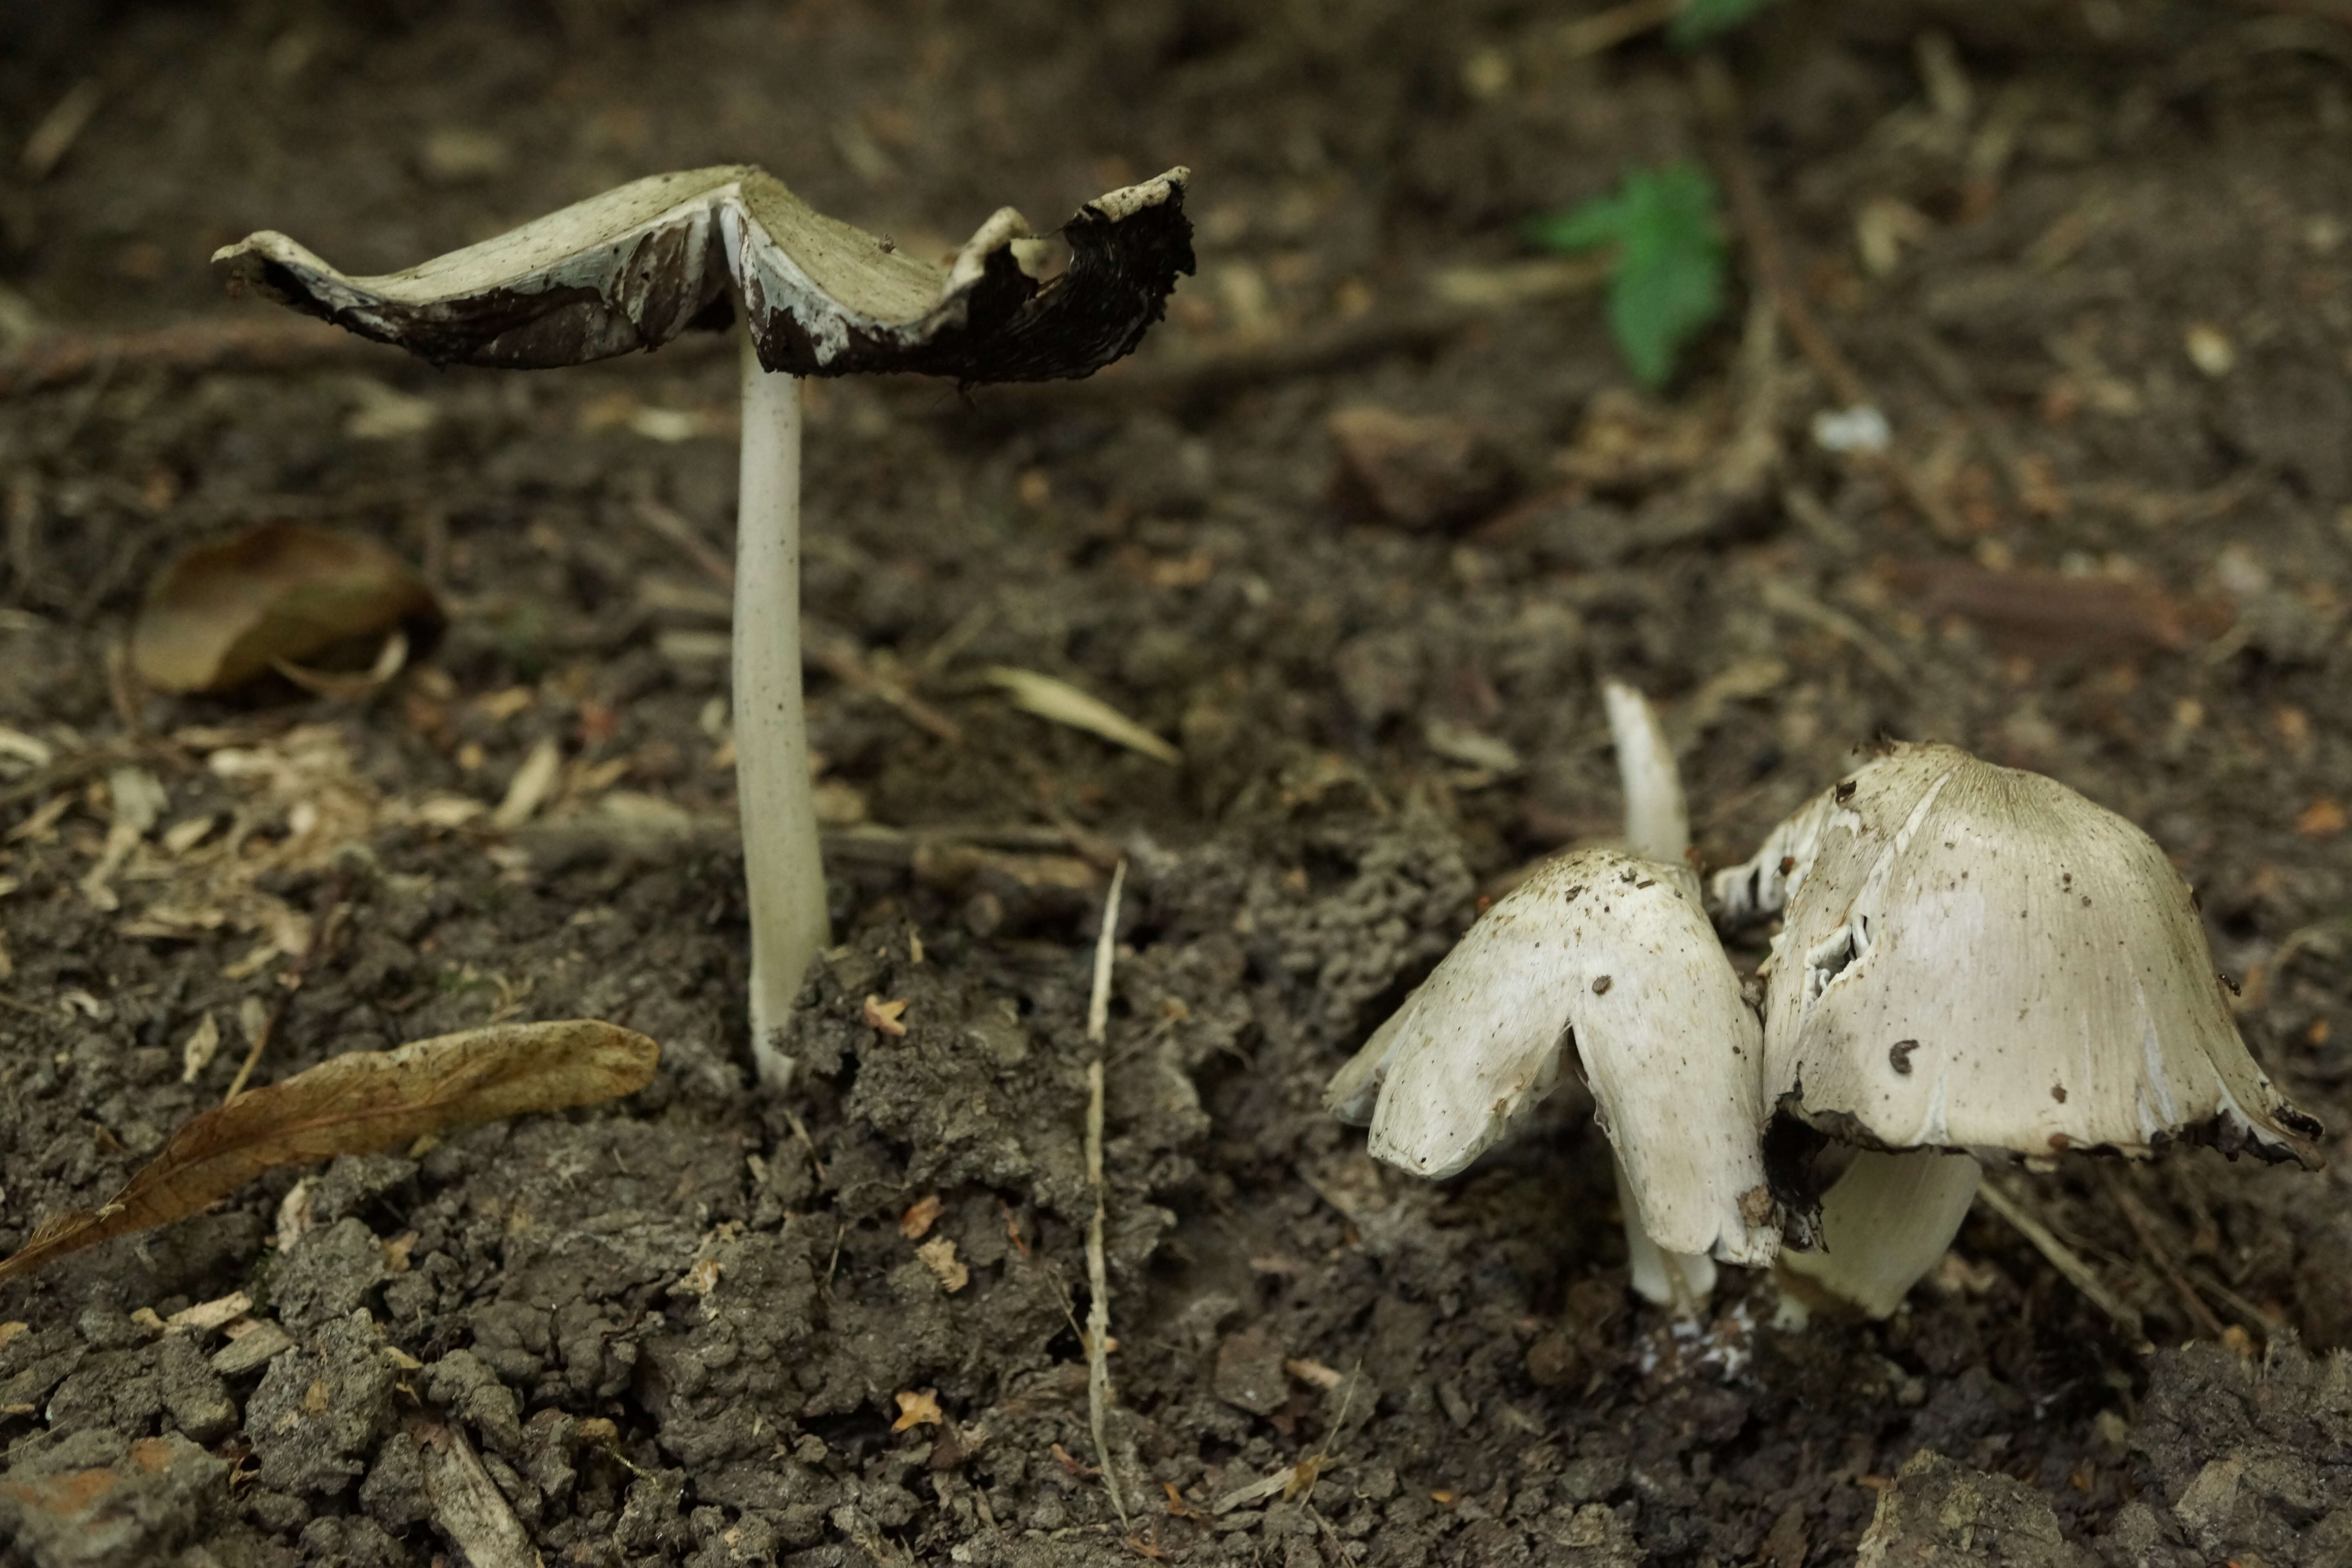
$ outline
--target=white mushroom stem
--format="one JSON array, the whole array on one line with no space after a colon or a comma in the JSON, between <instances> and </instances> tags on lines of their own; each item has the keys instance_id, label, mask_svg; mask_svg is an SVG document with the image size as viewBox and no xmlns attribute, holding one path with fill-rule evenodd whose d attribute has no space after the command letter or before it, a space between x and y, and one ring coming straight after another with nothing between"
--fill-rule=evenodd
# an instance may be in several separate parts
<instances>
[{"instance_id":1,"label":"white mushroom stem","mask_svg":"<svg viewBox=\"0 0 2352 1568\"><path fill-rule=\"evenodd\" d=\"M1897 1152L1861 1152L1822 1196L1819 1248L1810 1252L1781 1251L1778 1267L1880 1319L1891 1315L1910 1288L1940 1260L1965 1218L1980 1182L1981 1167L1972 1156L1935 1150L1915 1150ZM1792 1302L1792 1316L1801 1321L1802 1307Z\"/></svg>"},{"instance_id":2,"label":"white mushroom stem","mask_svg":"<svg viewBox=\"0 0 2352 1568\"><path fill-rule=\"evenodd\" d=\"M1615 750L1623 795L1624 837L1634 853L1669 866L1682 866L1689 845L1687 808L1675 758L1654 708L1639 690L1613 679L1603 683L1604 704Z\"/></svg>"},{"instance_id":3,"label":"white mushroom stem","mask_svg":"<svg viewBox=\"0 0 2352 1568\"><path fill-rule=\"evenodd\" d=\"M1634 853L1670 868L1684 868L1689 842L1687 807L1674 754L1654 709L1641 691L1620 681L1603 681L1602 695L1616 754L1623 798L1624 839ZM1707 1256L1664 1251L1645 1231L1622 1161L1616 1164L1620 1205L1626 1235L1632 1287L1642 1298L1693 1318L1707 1300L1716 1282L1716 1265Z\"/></svg>"},{"instance_id":4,"label":"white mushroom stem","mask_svg":"<svg viewBox=\"0 0 2352 1568\"><path fill-rule=\"evenodd\" d=\"M1705 1255L1671 1252L1661 1248L1641 1223L1635 1204L1633 1184L1621 1160L1612 1160L1627 1246L1631 1286L1635 1292L1654 1304L1674 1308L1680 1316L1696 1319L1710 1296L1717 1279L1714 1259Z\"/></svg>"},{"instance_id":5,"label":"white mushroom stem","mask_svg":"<svg viewBox=\"0 0 2352 1568\"><path fill-rule=\"evenodd\" d=\"M732 724L751 941L750 1024L761 1082L779 1089L788 1083L795 1062L782 1045L793 1003L811 964L830 938L824 878L814 805L803 695L799 613L801 411L799 378L763 370L748 334L742 339L740 466L732 644Z\"/></svg>"}]
</instances>

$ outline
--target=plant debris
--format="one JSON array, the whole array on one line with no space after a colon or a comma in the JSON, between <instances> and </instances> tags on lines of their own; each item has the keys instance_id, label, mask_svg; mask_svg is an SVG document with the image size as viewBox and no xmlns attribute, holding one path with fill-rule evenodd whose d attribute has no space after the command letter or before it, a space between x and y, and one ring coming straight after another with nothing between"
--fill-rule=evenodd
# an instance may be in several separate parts
<instances>
[{"instance_id":1,"label":"plant debris","mask_svg":"<svg viewBox=\"0 0 2352 1568\"><path fill-rule=\"evenodd\" d=\"M266 523L223 541L193 547L170 562L152 582L132 630L131 657L141 679L161 689L180 692L224 690L276 668L293 666L289 677L336 689L325 675L299 669L299 663L343 644L394 632L404 626L436 624L441 615L431 589L400 557L364 536L297 523Z\"/></svg>"},{"instance_id":2,"label":"plant debris","mask_svg":"<svg viewBox=\"0 0 2352 1568\"><path fill-rule=\"evenodd\" d=\"M345 1054L194 1117L121 1190L97 1210L63 1214L44 1222L22 1248L0 1263L0 1279L31 1272L67 1254L194 1214L270 1168L398 1147L449 1127L588 1104L632 1093L650 1081L660 1049L653 1040L607 1023L575 1021L493 1026L421 1041L389 1051Z\"/></svg>"}]
</instances>

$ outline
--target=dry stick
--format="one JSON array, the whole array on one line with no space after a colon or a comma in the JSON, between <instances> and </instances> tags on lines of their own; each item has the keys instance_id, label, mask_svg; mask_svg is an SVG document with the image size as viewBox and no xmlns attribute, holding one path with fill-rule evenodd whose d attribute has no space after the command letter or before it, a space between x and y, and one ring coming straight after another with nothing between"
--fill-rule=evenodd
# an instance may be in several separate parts
<instances>
[{"instance_id":1,"label":"dry stick","mask_svg":"<svg viewBox=\"0 0 2352 1568\"><path fill-rule=\"evenodd\" d=\"M2140 1314L2115 1295L2084 1261L2046 1227L1990 1181L1979 1185L1977 1198L2024 1237L2082 1294L2103 1311L2131 1339L2133 1350L2144 1353L2153 1348L2146 1337Z\"/></svg>"},{"instance_id":2,"label":"dry stick","mask_svg":"<svg viewBox=\"0 0 2352 1568\"><path fill-rule=\"evenodd\" d=\"M2156 1230L2153 1217L2134 1193L2111 1172L2105 1173L2105 1185L2148 1258L2169 1282L2204 1336L2219 1342L2227 1331L2224 1324L2204 1301L2190 1280L2181 1273Z\"/></svg>"},{"instance_id":3,"label":"dry stick","mask_svg":"<svg viewBox=\"0 0 2352 1568\"><path fill-rule=\"evenodd\" d=\"M1801 354L1822 377L1843 407L1881 407L1865 383L1824 329L1787 269L1759 179L1738 132L1737 91L1727 68L1711 54L1698 59L1694 79L1702 109L1714 126L1714 151L1751 267ZM1969 536L1967 528L1906 462L1891 451L1859 461L1882 469L1911 505L1946 542L1962 542Z\"/></svg>"},{"instance_id":4,"label":"dry stick","mask_svg":"<svg viewBox=\"0 0 2352 1568\"><path fill-rule=\"evenodd\" d=\"M1559 31L1559 51L1571 60L1602 53L1633 37L1667 24L1688 4L1688 0L1627 0L1623 5L1566 23Z\"/></svg>"},{"instance_id":5,"label":"dry stick","mask_svg":"<svg viewBox=\"0 0 2352 1568\"><path fill-rule=\"evenodd\" d=\"M1123 1530L1131 1527L1107 1444L1106 1411L1111 1396L1107 1358L1110 1325L1105 1247L1106 1194L1102 1152L1105 1112L1105 1065L1100 1050L1106 1040L1118 920L1127 864L1122 859L1113 872L1096 950L1087 1026L1087 1038L1099 1049L1087 1069L1089 1093L1085 1144L1087 1173L1096 1200L1086 1247L1091 1297L1087 1331L1089 1420L1102 1479Z\"/></svg>"},{"instance_id":6,"label":"dry stick","mask_svg":"<svg viewBox=\"0 0 2352 1568\"><path fill-rule=\"evenodd\" d=\"M182 321L158 329L121 332L64 331L47 334L0 357L0 396L28 394L64 386L112 369L194 374L208 372L297 369L388 355L392 352L329 324L299 317L257 319L239 312Z\"/></svg>"},{"instance_id":7,"label":"dry stick","mask_svg":"<svg viewBox=\"0 0 2352 1568\"><path fill-rule=\"evenodd\" d=\"M260 1027L257 1030L245 1058L223 1099L223 1105L234 1100L245 1090L263 1053L307 974L331 937L337 911L342 908L342 897L347 889L347 879L339 874L328 888L313 917L308 942L291 968L282 976L285 993L268 1012Z\"/></svg>"}]
</instances>

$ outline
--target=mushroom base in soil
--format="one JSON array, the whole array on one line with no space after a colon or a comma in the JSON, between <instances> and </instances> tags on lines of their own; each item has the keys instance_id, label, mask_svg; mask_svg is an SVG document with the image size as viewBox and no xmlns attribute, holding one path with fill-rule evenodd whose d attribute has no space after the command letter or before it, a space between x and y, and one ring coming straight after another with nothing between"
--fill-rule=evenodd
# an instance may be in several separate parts
<instances>
[{"instance_id":1,"label":"mushroom base in soil","mask_svg":"<svg viewBox=\"0 0 2352 1568\"><path fill-rule=\"evenodd\" d=\"M1942 1254L1975 1192L1977 1159L2015 1159L2037 1166L2074 1151L2146 1158L2194 1142L2315 1168L2320 1125L2282 1095L2241 1039L2187 884L2145 832L2050 778L1986 763L1951 746L1898 743L1807 805L1769 837L1758 858L1715 879L1716 901L1727 917L1785 913L1765 967L1764 1089L1778 1112L1864 1150L1822 1198L1821 1258L1787 1256L1783 1267L1882 1317Z\"/></svg>"},{"instance_id":2,"label":"mushroom base in soil","mask_svg":"<svg viewBox=\"0 0 2352 1568\"><path fill-rule=\"evenodd\" d=\"M250 290L436 363L551 369L659 347L687 331L740 318L746 337L732 703L752 950L750 1019L760 1076L772 1086L788 1082L793 1062L780 1046L792 1006L828 926L800 691L799 601L800 377L902 371L951 377L962 384L1082 377L1131 352L1161 314L1177 276L1194 270L1182 168L1089 201L1062 226L1069 264L1045 280L1026 271L1015 244L1036 237L1017 211L1000 207L944 268L910 258L887 240L818 214L760 168L730 165L648 176L396 274L348 277L284 235L262 230L213 258L233 292Z\"/></svg>"},{"instance_id":3,"label":"mushroom base in soil","mask_svg":"<svg viewBox=\"0 0 2352 1568\"><path fill-rule=\"evenodd\" d=\"M1464 1170L1552 1089L1564 1068L1573 1065L1594 1095L1596 1121L1612 1144L1633 1288L1647 1299L1695 1317L1715 1284L1715 1258L1756 1268L1769 1264L1779 1245L1760 1155L1760 1029L1701 905L1696 879L1681 861L1685 817L1671 756L1648 704L1627 688L1609 693L1635 853L1601 847L1573 851L1547 861L1486 911L1433 973L1329 1082L1325 1105L1343 1120L1370 1123L1372 1155L1432 1180Z\"/></svg>"}]
</instances>

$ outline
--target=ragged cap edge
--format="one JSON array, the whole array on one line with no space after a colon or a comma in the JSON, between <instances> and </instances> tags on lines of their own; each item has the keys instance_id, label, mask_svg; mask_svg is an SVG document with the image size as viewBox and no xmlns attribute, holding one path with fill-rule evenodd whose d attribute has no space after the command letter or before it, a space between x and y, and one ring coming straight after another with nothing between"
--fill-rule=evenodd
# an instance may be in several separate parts
<instances>
[{"instance_id":1,"label":"ragged cap edge","mask_svg":"<svg viewBox=\"0 0 2352 1568\"><path fill-rule=\"evenodd\" d=\"M1627 1196L1661 1247L1748 1264L1769 1259L1777 1245L1756 1143L1761 1047L1756 1021L1696 899L1671 868L1612 849L1586 849L1553 859L1494 906L1329 1086L1325 1103L1351 1121L1370 1112L1373 1156L1433 1180L1465 1170L1555 1088L1572 1042L1581 1050L1601 1123L1636 1179Z\"/></svg>"},{"instance_id":2,"label":"ragged cap edge","mask_svg":"<svg viewBox=\"0 0 2352 1568\"><path fill-rule=\"evenodd\" d=\"M2074 1151L2146 1157L2182 1142L2315 1166L2320 1124L2287 1101L2246 1050L2216 979L2205 934L2184 884L2158 845L2130 822L2043 775L1997 767L1947 746L1903 745L1839 785L1776 944L1766 1011L1767 1091L1789 1112L1844 1141L1884 1150L1950 1147L1988 1158L2042 1159Z\"/></svg>"},{"instance_id":3,"label":"ragged cap edge","mask_svg":"<svg viewBox=\"0 0 2352 1568\"><path fill-rule=\"evenodd\" d=\"M903 371L950 376L965 384L1081 377L1131 351L1162 312L1176 276L1194 269L1180 169L1085 205L1064 228L1073 253L1068 270L1042 286L1022 269L1012 247L1030 228L1010 207L995 212L946 268L908 257L887 241L816 213L763 170L734 164L646 178L562 209L492 238L389 276L349 278L288 237L266 230L217 252L213 260L234 291L245 288L439 363L544 369L659 347L693 325L717 325L730 290L740 301L764 367L809 376Z\"/></svg>"}]
</instances>

